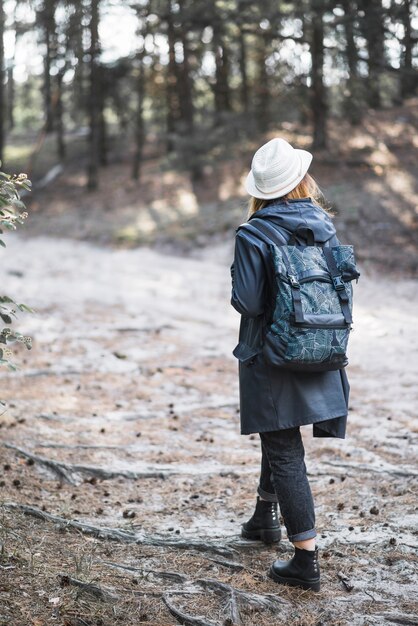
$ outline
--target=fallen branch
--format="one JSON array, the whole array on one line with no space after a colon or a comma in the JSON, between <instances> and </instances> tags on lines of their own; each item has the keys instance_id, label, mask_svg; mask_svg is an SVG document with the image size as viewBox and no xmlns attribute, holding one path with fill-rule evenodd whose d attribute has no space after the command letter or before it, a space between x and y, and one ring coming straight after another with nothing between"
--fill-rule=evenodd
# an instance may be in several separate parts
<instances>
[{"instance_id":1,"label":"fallen branch","mask_svg":"<svg viewBox=\"0 0 418 626\"><path fill-rule=\"evenodd\" d=\"M63 528L74 528L85 534L91 535L101 539L111 540L123 543L134 543L140 545L157 546L165 548L169 548L185 550L192 550L200 552L210 552L227 557L233 557L236 551L232 548L196 539L187 538L181 539L167 538L150 535L138 534L127 530L104 527L99 527L54 515L33 506L10 502L2 504L6 508L22 511L25 515L30 515L39 519L57 524Z\"/></svg>"}]
</instances>

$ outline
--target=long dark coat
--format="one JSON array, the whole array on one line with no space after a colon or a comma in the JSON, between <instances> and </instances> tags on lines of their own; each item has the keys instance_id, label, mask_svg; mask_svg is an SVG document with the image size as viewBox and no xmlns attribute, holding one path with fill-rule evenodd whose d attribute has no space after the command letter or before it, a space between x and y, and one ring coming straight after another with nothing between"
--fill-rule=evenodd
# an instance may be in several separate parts
<instances>
[{"instance_id":1,"label":"long dark coat","mask_svg":"<svg viewBox=\"0 0 418 626\"><path fill-rule=\"evenodd\" d=\"M313 423L313 436L345 438L348 404L349 386L345 370L321 372L295 372L274 367L267 364L261 351L264 330L267 322L265 311L270 296L271 278L268 269L268 246L251 233L243 229L236 233L234 260L231 267L232 285L231 305L241 314L239 342L233 352L239 361L239 374L241 433L246 434L284 429ZM335 228L328 214L309 199L287 200L275 199L253 216L263 218L277 229L277 243L287 244L291 234L298 226L303 225L313 230L317 242L329 241L331 245L338 245Z\"/></svg>"}]
</instances>

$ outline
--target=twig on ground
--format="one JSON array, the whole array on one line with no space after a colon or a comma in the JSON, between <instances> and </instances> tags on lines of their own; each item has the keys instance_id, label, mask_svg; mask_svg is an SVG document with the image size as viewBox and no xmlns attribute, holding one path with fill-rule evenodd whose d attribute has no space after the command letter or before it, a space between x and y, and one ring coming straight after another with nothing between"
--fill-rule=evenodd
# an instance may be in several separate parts
<instances>
[{"instance_id":1,"label":"twig on ground","mask_svg":"<svg viewBox=\"0 0 418 626\"><path fill-rule=\"evenodd\" d=\"M58 575L61 587L69 586L70 585L75 586L92 595L98 599L104 602L113 602L119 599L119 596L112 591L92 583L86 583L70 576L65 574L60 574Z\"/></svg>"}]
</instances>

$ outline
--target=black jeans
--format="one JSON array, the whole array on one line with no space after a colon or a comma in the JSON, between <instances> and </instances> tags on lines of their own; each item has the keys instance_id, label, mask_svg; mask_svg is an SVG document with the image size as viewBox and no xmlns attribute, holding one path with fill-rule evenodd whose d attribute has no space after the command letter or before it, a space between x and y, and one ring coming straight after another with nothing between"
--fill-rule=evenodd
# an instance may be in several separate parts
<instances>
[{"instance_id":1,"label":"black jeans","mask_svg":"<svg viewBox=\"0 0 418 626\"><path fill-rule=\"evenodd\" d=\"M260 481L257 493L266 500L279 503L280 511L286 527L288 538L291 542L307 540L316 537L314 504L310 487L306 473L306 466L304 460L304 448L299 427L270 432L260 433L262 452Z\"/></svg>"}]
</instances>

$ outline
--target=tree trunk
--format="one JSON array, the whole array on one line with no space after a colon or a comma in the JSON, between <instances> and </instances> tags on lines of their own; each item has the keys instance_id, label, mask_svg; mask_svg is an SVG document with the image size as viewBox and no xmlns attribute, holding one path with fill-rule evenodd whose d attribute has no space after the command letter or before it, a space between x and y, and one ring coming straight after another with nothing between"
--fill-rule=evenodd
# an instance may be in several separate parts
<instances>
[{"instance_id":1,"label":"tree trunk","mask_svg":"<svg viewBox=\"0 0 418 626\"><path fill-rule=\"evenodd\" d=\"M416 73L412 65L412 56L413 42L411 24L411 4L410 0L404 0L402 7L402 21L404 28L403 49L402 53L401 80L401 92L402 98L412 95L417 85Z\"/></svg>"},{"instance_id":2,"label":"tree trunk","mask_svg":"<svg viewBox=\"0 0 418 626\"><path fill-rule=\"evenodd\" d=\"M214 87L215 105L216 114L222 114L223 112L231 110L230 95L230 90L228 81L229 71L229 63L228 52L223 37L223 30L221 16L217 13L216 0L213 0L213 9L214 13L212 26L213 30L213 50L215 58L215 83Z\"/></svg>"},{"instance_id":3,"label":"tree trunk","mask_svg":"<svg viewBox=\"0 0 418 626\"><path fill-rule=\"evenodd\" d=\"M383 19L382 0L362 0L360 4L364 12L364 17L361 21L362 30L367 42L368 58L368 82L367 97L369 106L376 109L382 107L382 96L380 86L380 77L385 61L384 39L385 35Z\"/></svg>"},{"instance_id":4,"label":"tree trunk","mask_svg":"<svg viewBox=\"0 0 418 626\"><path fill-rule=\"evenodd\" d=\"M313 138L312 147L315 149L322 149L327 147L327 130L326 126L327 118L327 112L326 93L323 74L324 56L324 47L323 4L321 0L314 0L312 3L312 17L311 50L312 67L311 70L311 107L313 119Z\"/></svg>"},{"instance_id":5,"label":"tree trunk","mask_svg":"<svg viewBox=\"0 0 418 626\"><path fill-rule=\"evenodd\" d=\"M143 150L145 135L144 130L143 107L145 87L145 76L143 58L145 50L143 50L138 56L139 64L138 73L138 77L136 85L137 103L135 125L135 148L132 171L132 178L138 182L140 180L142 160Z\"/></svg>"},{"instance_id":6,"label":"tree trunk","mask_svg":"<svg viewBox=\"0 0 418 626\"><path fill-rule=\"evenodd\" d=\"M88 179L87 188L92 191L98 187L99 151L100 127L99 76L98 60L100 51L99 34L98 30L99 24L99 8L100 0L91 0L91 16L89 28L90 34L90 86L88 102L89 107L90 121L89 150Z\"/></svg>"},{"instance_id":7,"label":"tree trunk","mask_svg":"<svg viewBox=\"0 0 418 626\"><path fill-rule=\"evenodd\" d=\"M44 92L45 132L49 133L54 130L54 109L52 99L51 64L56 52L55 43L55 32L56 28L55 17L55 0L45 0L42 9L42 21L44 33L44 42L46 47L46 51L44 61L44 84L43 88Z\"/></svg>"},{"instance_id":8,"label":"tree trunk","mask_svg":"<svg viewBox=\"0 0 418 626\"><path fill-rule=\"evenodd\" d=\"M167 151L170 152L174 149L175 145L174 137L177 129L177 123L181 118L178 82L178 70L175 52L176 36L172 12L172 0L167 0L167 34L169 50L169 60L167 70L167 88L166 92L167 96Z\"/></svg>"},{"instance_id":9,"label":"tree trunk","mask_svg":"<svg viewBox=\"0 0 418 626\"><path fill-rule=\"evenodd\" d=\"M55 117L56 121L57 141L57 152L59 160L62 161L65 159L66 153L66 148L64 138L63 108L62 93L63 76L63 72L59 71L56 78L57 86L57 93L56 104Z\"/></svg>"},{"instance_id":10,"label":"tree trunk","mask_svg":"<svg viewBox=\"0 0 418 626\"><path fill-rule=\"evenodd\" d=\"M245 36L240 27L239 34L239 63L241 82L240 87L242 107L244 112L247 113L249 108L249 87L248 83L247 62L247 48L246 43Z\"/></svg>"},{"instance_id":11,"label":"tree trunk","mask_svg":"<svg viewBox=\"0 0 418 626\"><path fill-rule=\"evenodd\" d=\"M12 60L11 64L7 70L7 122L8 130L13 130L15 125L14 120L14 105L15 95L14 72L14 60Z\"/></svg>"},{"instance_id":12,"label":"tree trunk","mask_svg":"<svg viewBox=\"0 0 418 626\"><path fill-rule=\"evenodd\" d=\"M86 86L88 82L87 72L88 67L84 60L85 52L83 41L83 36L85 31L84 22L84 17L85 11L84 4L82 1L74 3L74 17L72 23L71 30L68 34L69 39L67 46L72 47L76 58L76 62L74 70L74 78L71 86L73 93L74 110L73 113L77 124L81 124L82 122L80 113L86 109L86 103L87 91Z\"/></svg>"},{"instance_id":13,"label":"tree trunk","mask_svg":"<svg viewBox=\"0 0 418 626\"><path fill-rule=\"evenodd\" d=\"M266 65L267 51L267 37L272 36L271 33L261 33L258 37L257 47L254 54L257 67L256 86L254 89L255 95L257 125L260 132L264 132L267 129L269 121L269 103L270 97L269 82Z\"/></svg>"},{"instance_id":14,"label":"tree trunk","mask_svg":"<svg viewBox=\"0 0 418 626\"><path fill-rule=\"evenodd\" d=\"M105 103L103 97L102 88L100 91L100 101L99 124L99 160L101 166L108 166L108 141L106 120L104 111L105 107Z\"/></svg>"},{"instance_id":15,"label":"tree trunk","mask_svg":"<svg viewBox=\"0 0 418 626\"><path fill-rule=\"evenodd\" d=\"M190 56L189 43L187 38L188 26L184 11L184 5L183 0L177 0L180 7L181 23L180 38L183 51L183 60L179 74L179 93L181 109L181 116L187 133L192 134L194 129L194 115L193 94L193 90L190 72Z\"/></svg>"},{"instance_id":16,"label":"tree trunk","mask_svg":"<svg viewBox=\"0 0 418 626\"><path fill-rule=\"evenodd\" d=\"M345 17L344 25L346 42L345 54L349 72L349 76L347 84L349 95L346 99L346 104L345 109L350 122L353 126L359 124L361 120L362 114L360 87L360 80L358 74L358 53L355 41L353 23L356 18L356 7L353 0L342 0L342 6L344 11Z\"/></svg>"},{"instance_id":17,"label":"tree trunk","mask_svg":"<svg viewBox=\"0 0 418 626\"><path fill-rule=\"evenodd\" d=\"M0 0L0 160L3 160L4 145L5 141L4 134L4 114L5 110L4 95L4 81L5 75L4 60L4 27L5 17L3 4L3 0Z\"/></svg>"}]
</instances>

